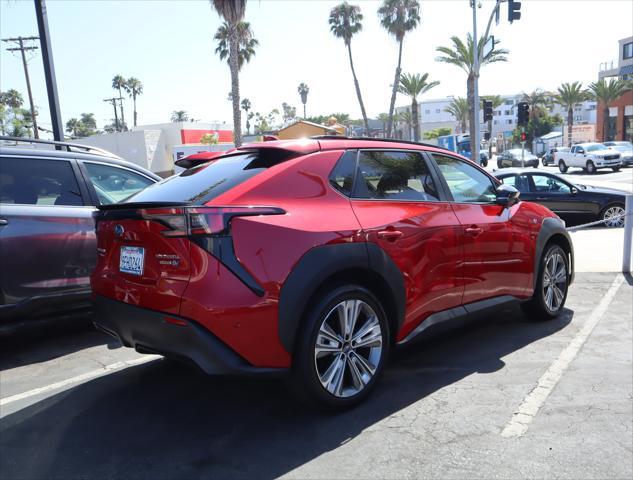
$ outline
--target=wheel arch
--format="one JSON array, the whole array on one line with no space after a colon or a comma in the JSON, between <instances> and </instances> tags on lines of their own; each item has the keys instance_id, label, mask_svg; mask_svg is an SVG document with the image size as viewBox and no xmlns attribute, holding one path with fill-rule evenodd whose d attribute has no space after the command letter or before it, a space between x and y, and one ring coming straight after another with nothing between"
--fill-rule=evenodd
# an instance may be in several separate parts
<instances>
[{"instance_id":1,"label":"wheel arch","mask_svg":"<svg viewBox=\"0 0 633 480\"><path fill-rule=\"evenodd\" d=\"M541 229L537 238L534 261L534 272L533 287L535 290L538 277L540 262L547 245L555 244L561 247L567 253L569 268L569 284L572 283L574 276L574 261L573 244L570 236L566 229L563 221L558 218L552 217L544 218Z\"/></svg>"}]
</instances>

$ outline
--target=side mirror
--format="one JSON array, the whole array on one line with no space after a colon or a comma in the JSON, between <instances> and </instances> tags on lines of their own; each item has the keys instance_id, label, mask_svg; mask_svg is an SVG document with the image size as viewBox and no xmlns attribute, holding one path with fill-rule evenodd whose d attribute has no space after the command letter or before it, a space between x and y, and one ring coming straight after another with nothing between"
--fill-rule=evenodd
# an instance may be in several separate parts
<instances>
[{"instance_id":1,"label":"side mirror","mask_svg":"<svg viewBox=\"0 0 633 480\"><path fill-rule=\"evenodd\" d=\"M520 193L516 188L507 184L503 184L498 186L496 190L496 198L495 203L502 206L506 207L510 207L518 202L519 197Z\"/></svg>"},{"instance_id":2,"label":"side mirror","mask_svg":"<svg viewBox=\"0 0 633 480\"><path fill-rule=\"evenodd\" d=\"M571 187L571 194L574 195L578 193L578 189L575 187Z\"/></svg>"}]
</instances>

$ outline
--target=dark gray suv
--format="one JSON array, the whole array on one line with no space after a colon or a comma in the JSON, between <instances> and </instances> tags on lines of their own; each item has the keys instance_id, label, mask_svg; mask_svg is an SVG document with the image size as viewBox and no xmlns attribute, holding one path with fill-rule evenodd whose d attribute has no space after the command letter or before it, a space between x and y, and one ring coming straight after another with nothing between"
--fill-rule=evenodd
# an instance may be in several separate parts
<instances>
[{"instance_id":1,"label":"dark gray suv","mask_svg":"<svg viewBox=\"0 0 633 480\"><path fill-rule=\"evenodd\" d=\"M95 264L97 252L92 214L96 206L117 202L160 180L157 175L100 149L72 144L0 137L0 332L6 332L33 320L84 313L90 311L90 296L89 275Z\"/></svg>"}]
</instances>

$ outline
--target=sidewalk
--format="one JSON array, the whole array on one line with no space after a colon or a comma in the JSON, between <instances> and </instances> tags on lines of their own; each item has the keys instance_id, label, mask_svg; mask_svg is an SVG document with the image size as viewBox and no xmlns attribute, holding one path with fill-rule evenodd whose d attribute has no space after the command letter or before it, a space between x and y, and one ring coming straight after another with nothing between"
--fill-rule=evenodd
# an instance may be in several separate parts
<instances>
[{"instance_id":1,"label":"sidewalk","mask_svg":"<svg viewBox=\"0 0 633 480\"><path fill-rule=\"evenodd\" d=\"M620 272L622 268L624 228L589 228L570 233L573 243L575 258L575 272Z\"/></svg>"}]
</instances>

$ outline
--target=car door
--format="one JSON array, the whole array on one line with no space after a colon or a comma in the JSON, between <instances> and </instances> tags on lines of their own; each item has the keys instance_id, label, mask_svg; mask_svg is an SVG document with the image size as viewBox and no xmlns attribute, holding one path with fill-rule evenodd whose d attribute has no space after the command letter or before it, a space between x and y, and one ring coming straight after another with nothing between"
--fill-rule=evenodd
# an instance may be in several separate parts
<instances>
[{"instance_id":1,"label":"car door","mask_svg":"<svg viewBox=\"0 0 633 480\"><path fill-rule=\"evenodd\" d=\"M82 182L76 165L72 159L43 158L8 155L0 159L0 269L0 284L4 305L15 305L21 302L26 314L44 314L49 307L55 309L63 304L64 309L75 308L74 299L78 302L87 300L89 291L89 274L95 263L96 245L92 213L94 209L89 203L87 192Z\"/></svg>"},{"instance_id":2,"label":"car door","mask_svg":"<svg viewBox=\"0 0 633 480\"><path fill-rule=\"evenodd\" d=\"M398 340L402 339L430 314L460 305L464 287L458 274L461 262L460 227L454 212L444 193L438 187L438 179L434 170L430 169L428 160L420 151L386 150L360 150L357 156L357 170L351 203L367 241L375 243L386 252L403 273L407 300L405 318Z\"/></svg>"},{"instance_id":3,"label":"car door","mask_svg":"<svg viewBox=\"0 0 633 480\"><path fill-rule=\"evenodd\" d=\"M528 174L530 185L531 195L534 201L545 206L562 218L566 223L573 224L592 218L597 215L599 208L595 203L590 201L585 195L574 186L555 176L544 173Z\"/></svg>"},{"instance_id":4,"label":"car door","mask_svg":"<svg viewBox=\"0 0 633 480\"><path fill-rule=\"evenodd\" d=\"M433 157L445 186L452 198L452 204L462 230L462 244L464 261L460 273L464 280L463 304L503 295L524 296L529 292L529 282L533 267L533 232L529 225L529 220L521 211L521 203L508 208L496 204L496 182L484 172L470 162L443 154L433 153Z\"/></svg>"}]
</instances>

